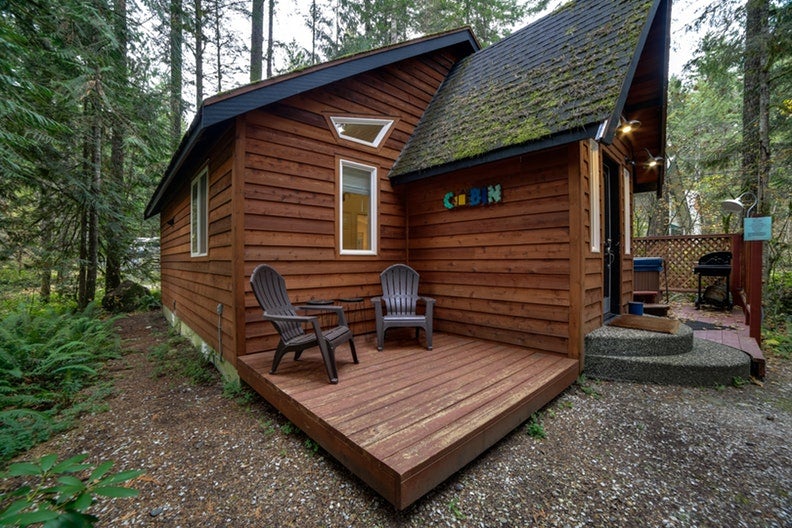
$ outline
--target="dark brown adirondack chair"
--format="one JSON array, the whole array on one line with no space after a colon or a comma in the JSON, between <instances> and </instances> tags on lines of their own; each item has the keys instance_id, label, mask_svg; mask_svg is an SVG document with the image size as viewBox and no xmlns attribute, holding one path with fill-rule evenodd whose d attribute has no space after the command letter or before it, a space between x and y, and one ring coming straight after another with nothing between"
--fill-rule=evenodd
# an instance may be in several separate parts
<instances>
[{"instance_id":1,"label":"dark brown adirondack chair","mask_svg":"<svg viewBox=\"0 0 792 528\"><path fill-rule=\"evenodd\" d=\"M358 364L353 335L347 324L342 307L338 306L293 306L289 299L283 277L269 265L261 264L254 269L250 281L255 295L263 311L263 318L273 324L280 337L273 361L270 373L274 374L283 356L289 352L295 352L295 360L299 359L304 350L317 346L319 347L331 383L338 383L338 377L335 359L335 350L338 345L348 341L354 362ZM337 316L337 326L322 331L318 316L297 315L297 310L308 311L333 311ZM304 324L312 325L312 331L305 331Z\"/></svg>"},{"instance_id":2,"label":"dark brown adirondack chair","mask_svg":"<svg viewBox=\"0 0 792 528\"><path fill-rule=\"evenodd\" d=\"M425 332L428 350L432 350L433 310L435 299L418 295L419 275L415 270L405 264L394 264L380 274L383 293L382 297L375 297L370 300L374 304L377 338L377 350L383 350L385 333L388 328L399 327L416 327L416 339L418 339L420 328ZM417 305L419 301L425 304L425 314L417 314Z\"/></svg>"}]
</instances>

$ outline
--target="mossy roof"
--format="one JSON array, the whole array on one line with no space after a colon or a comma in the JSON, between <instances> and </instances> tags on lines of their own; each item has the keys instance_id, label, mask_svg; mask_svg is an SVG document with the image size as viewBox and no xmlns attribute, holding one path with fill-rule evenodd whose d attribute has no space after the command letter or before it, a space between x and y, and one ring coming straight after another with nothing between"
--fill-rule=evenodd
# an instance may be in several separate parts
<instances>
[{"instance_id":1,"label":"mossy roof","mask_svg":"<svg viewBox=\"0 0 792 528\"><path fill-rule=\"evenodd\" d=\"M493 153L516 150L531 151L547 146L551 140L557 143L594 135L600 123L617 115L625 98L653 17L660 0L577 0L569 2L554 12L493 45L465 58L457 64L428 107L414 133L392 169L390 176L398 181L407 181L452 170L457 167L491 159Z\"/></svg>"}]
</instances>

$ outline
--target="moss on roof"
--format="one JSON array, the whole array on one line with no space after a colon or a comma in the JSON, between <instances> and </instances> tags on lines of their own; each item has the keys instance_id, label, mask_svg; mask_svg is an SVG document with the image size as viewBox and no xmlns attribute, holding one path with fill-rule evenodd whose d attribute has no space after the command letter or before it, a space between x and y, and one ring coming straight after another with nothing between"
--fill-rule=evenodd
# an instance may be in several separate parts
<instances>
[{"instance_id":1,"label":"moss on roof","mask_svg":"<svg viewBox=\"0 0 792 528\"><path fill-rule=\"evenodd\" d=\"M589 0L569 2L554 12L497 43L466 58L457 65L435 96L391 172L392 178L484 155L490 152L533 142L605 120L613 114L631 67L641 52L636 49L642 33L648 26L654 0Z\"/></svg>"}]
</instances>

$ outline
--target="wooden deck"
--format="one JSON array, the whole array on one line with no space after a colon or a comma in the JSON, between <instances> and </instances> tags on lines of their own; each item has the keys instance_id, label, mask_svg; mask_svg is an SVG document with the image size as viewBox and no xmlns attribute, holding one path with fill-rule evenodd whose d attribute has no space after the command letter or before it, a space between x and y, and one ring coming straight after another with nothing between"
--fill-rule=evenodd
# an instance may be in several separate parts
<instances>
[{"instance_id":1,"label":"wooden deck","mask_svg":"<svg viewBox=\"0 0 792 528\"><path fill-rule=\"evenodd\" d=\"M404 509L475 458L523 422L575 381L578 375L578 361L558 355L534 353L521 348L454 335L435 333L433 351L421 348L415 340L394 340L389 333L384 352L377 352L373 334L355 337L360 364L355 365L345 344L336 351L340 383L330 386L318 350L308 350L296 363L289 354L275 375L269 375L272 352L239 357L238 368L240 376L292 422L397 508Z\"/></svg>"}]
</instances>

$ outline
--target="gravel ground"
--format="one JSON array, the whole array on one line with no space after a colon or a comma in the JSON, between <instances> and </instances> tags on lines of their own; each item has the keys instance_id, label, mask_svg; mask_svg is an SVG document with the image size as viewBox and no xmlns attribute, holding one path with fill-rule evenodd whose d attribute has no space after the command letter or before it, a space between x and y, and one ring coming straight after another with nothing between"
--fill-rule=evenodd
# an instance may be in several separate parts
<instances>
[{"instance_id":1,"label":"gravel ground","mask_svg":"<svg viewBox=\"0 0 792 528\"><path fill-rule=\"evenodd\" d=\"M267 403L257 398L247 403L224 397L220 379L199 386L176 374L157 377L148 350L169 339L166 323L158 312L124 318L118 323L127 353L111 365L116 391L106 412L84 417L79 427L39 446L25 459L56 451L64 456L82 452L90 453L90 461L115 460L115 469L143 469L146 474L131 484L141 492L137 498L98 502L91 511L101 519L99 526L238 527L414 527L437 526L484 527L689 527L792 527L792 361L769 358L766 382L739 387L695 388L612 382L586 382L574 385L541 411L540 424L547 438L534 438L522 427L403 512L397 511L300 432Z\"/></svg>"}]
</instances>

